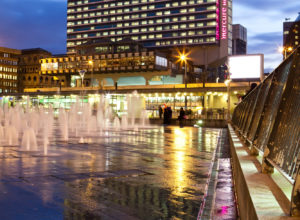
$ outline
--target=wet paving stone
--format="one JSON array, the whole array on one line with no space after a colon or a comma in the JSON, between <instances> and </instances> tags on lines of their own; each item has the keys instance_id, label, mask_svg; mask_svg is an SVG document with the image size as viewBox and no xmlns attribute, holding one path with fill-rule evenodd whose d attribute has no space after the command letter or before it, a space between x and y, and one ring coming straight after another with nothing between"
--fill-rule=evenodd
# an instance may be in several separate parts
<instances>
[{"instance_id":1,"label":"wet paving stone","mask_svg":"<svg viewBox=\"0 0 300 220\"><path fill-rule=\"evenodd\" d=\"M132 131L108 132L100 136L91 135L89 144L78 144L78 138L72 138L67 142L61 142L58 136L50 139L49 156L18 152L15 147L0 147L0 219L51 219L154 219L196 219L203 201L213 157L218 141L220 129L200 128L157 127L144 130ZM227 170L224 166L224 179L227 179ZM219 186L227 183L219 181Z\"/></svg>"}]
</instances>

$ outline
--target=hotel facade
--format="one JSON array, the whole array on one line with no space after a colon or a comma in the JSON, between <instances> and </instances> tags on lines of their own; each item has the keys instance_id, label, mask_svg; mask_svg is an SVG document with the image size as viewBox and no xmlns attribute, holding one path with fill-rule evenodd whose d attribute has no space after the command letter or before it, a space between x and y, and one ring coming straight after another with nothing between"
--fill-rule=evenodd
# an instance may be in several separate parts
<instances>
[{"instance_id":1,"label":"hotel facade","mask_svg":"<svg viewBox=\"0 0 300 220\"><path fill-rule=\"evenodd\" d=\"M97 39L108 38L113 41L117 42L125 38L130 38L143 44L144 47L153 48L160 50L171 50L174 56L176 52L175 48L188 51L190 57L195 65L206 67L232 53L232 0L189 0L185 1L171 0L158 1L150 0L129 0L121 1L111 0L107 1L95 0L68 0L67 29L67 50L68 54L76 53L76 46L86 43L93 39Z\"/></svg>"}]
</instances>

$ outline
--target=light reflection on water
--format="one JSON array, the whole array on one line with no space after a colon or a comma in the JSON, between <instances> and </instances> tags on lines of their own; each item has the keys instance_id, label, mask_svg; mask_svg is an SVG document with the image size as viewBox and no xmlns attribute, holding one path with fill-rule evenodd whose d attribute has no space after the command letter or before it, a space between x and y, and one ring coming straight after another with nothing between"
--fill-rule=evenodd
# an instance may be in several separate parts
<instances>
[{"instance_id":1,"label":"light reflection on water","mask_svg":"<svg viewBox=\"0 0 300 220\"><path fill-rule=\"evenodd\" d=\"M1 149L2 156L8 156L13 153L18 156L1 160L0 177L4 180L7 176L16 177L23 177L26 181L23 186L25 191L33 191L34 195L41 198L44 204L39 205L50 204L55 207L56 212L61 214L66 219L101 219L170 219L174 218L185 219L195 219L198 213L204 191L210 161L217 142L218 129L168 127L164 128L134 132L124 132L116 133L112 136L109 134L93 140L95 144L72 144L56 142L52 142L50 151L57 153L58 157L33 157L29 154L17 153L11 149L7 150ZM0 205L2 205L2 199L0 197Z\"/></svg>"}]
</instances>

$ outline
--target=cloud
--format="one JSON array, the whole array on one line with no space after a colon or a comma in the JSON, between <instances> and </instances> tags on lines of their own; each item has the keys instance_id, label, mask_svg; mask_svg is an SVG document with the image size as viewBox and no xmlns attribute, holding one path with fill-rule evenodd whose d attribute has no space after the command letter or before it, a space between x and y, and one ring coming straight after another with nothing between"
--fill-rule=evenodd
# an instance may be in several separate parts
<instances>
[{"instance_id":1,"label":"cloud","mask_svg":"<svg viewBox=\"0 0 300 220\"><path fill-rule=\"evenodd\" d=\"M233 22L236 24L240 24L246 27L248 32L248 53L263 53L265 56L265 68L272 69L276 68L282 62L282 55L278 53L278 47L282 46L283 36L283 23L285 18L291 18L292 21L298 16L298 12L300 9L300 0L289 0L286 4L281 0L267 0L263 1L259 0L240 0L233 2Z\"/></svg>"}]
</instances>

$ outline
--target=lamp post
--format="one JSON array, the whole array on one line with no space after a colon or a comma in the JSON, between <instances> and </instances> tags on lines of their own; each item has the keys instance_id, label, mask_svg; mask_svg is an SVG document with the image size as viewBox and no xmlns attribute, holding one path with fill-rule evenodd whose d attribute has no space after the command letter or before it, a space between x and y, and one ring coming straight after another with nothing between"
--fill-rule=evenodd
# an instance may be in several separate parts
<instances>
[{"instance_id":1,"label":"lamp post","mask_svg":"<svg viewBox=\"0 0 300 220\"><path fill-rule=\"evenodd\" d=\"M83 89L84 85L84 78L86 70L85 72L85 70L81 70L80 69L79 74L81 78L81 86Z\"/></svg>"},{"instance_id":2,"label":"lamp post","mask_svg":"<svg viewBox=\"0 0 300 220\"><path fill-rule=\"evenodd\" d=\"M287 56L287 52L292 52L293 48L291 47L280 47L278 50L279 52L283 54L284 58L285 60Z\"/></svg>"},{"instance_id":3,"label":"lamp post","mask_svg":"<svg viewBox=\"0 0 300 220\"><path fill-rule=\"evenodd\" d=\"M180 60L185 63L185 72L184 76L185 88L187 88L187 58L185 54L183 54L180 56Z\"/></svg>"},{"instance_id":4,"label":"lamp post","mask_svg":"<svg viewBox=\"0 0 300 220\"><path fill-rule=\"evenodd\" d=\"M91 87L93 87L93 74L94 70L93 66L94 62L91 60L89 60L88 64L89 62L89 66L90 64L92 69L91 74Z\"/></svg>"},{"instance_id":5,"label":"lamp post","mask_svg":"<svg viewBox=\"0 0 300 220\"><path fill-rule=\"evenodd\" d=\"M185 71L184 78L185 88L187 88L187 58L185 54L184 53L180 55L180 59L183 63L184 61L185 67ZM185 94L185 110L187 110L187 97Z\"/></svg>"},{"instance_id":6,"label":"lamp post","mask_svg":"<svg viewBox=\"0 0 300 220\"><path fill-rule=\"evenodd\" d=\"M230 84L231 80L229 76L228 77L224 82L227 87L227 97L228 95L227 100L227 121L230 121Z\"/></svg>"}]
</instances>

